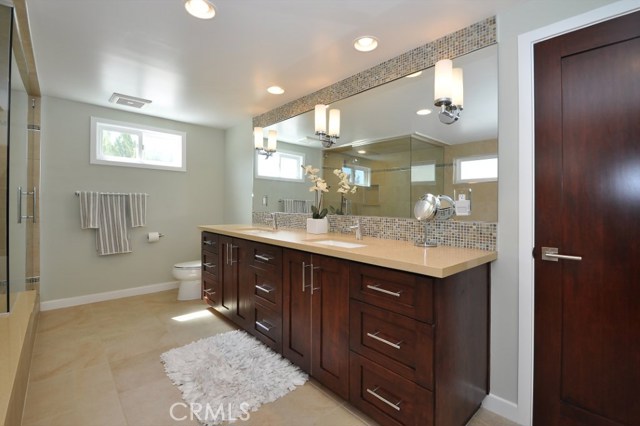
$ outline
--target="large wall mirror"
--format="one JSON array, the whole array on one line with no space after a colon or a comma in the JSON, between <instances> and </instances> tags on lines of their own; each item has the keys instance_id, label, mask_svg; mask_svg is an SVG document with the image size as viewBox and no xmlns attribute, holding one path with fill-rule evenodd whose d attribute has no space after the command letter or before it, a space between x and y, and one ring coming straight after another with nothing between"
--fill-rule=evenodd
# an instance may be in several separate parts
<instances>
[{"instance_id":1,"label":"large wall mirror","mask_svg":"<svg viewBox=\"0 0 640 426\"><path fill-rule=\"evenodd\" d=\"M494 167L497 173L497 46L493 45L454 59L454 67L462 67L464 74L464 108L459 121L449 125L441 123L438 118L438 107L434 107L434 67L424 70L419 75L404 77L335 103L329 107L341 110L340 139L330 148L324 149L314 133L314 112L310 111L267 127L265 131L273 129L278 133L277 154L268 159L257 154L254 173L254 212L302 212L314 196L309 191L310 184L296 169L300 164L311 165L319 169L330 187L323 204L347 214L392 217L413 217L413 204L426 192L470 200L470 214L456 216L456 220L497 222L497 176L483 175ZM355 194L347 194L343 200L337 192L338 178L332 173L337 168L349 173L358 188ZM431 114L419 115L418 110L431 109ZM473 174L479 169L480 175Z\"/></svg>"}]
</instances>

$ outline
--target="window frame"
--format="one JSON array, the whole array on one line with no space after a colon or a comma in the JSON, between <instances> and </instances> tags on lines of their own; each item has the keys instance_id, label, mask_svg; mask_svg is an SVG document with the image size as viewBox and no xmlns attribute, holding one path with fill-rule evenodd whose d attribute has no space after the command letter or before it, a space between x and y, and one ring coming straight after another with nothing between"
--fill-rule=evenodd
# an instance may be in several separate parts
<instances>
[{"instance_id":1,"label":"window frame","mask_svg":"<svg viewBox=\"0 0 640 426\"><path fill-rule=\"evenodd\" d=\"M498 163L497 165L498 158L498 154L488 154L484 155L480 155L460 157L454 159L453 163L454 167L454 171L453 175L455 184L462 184L494 182L498 182ZM475 179L463 179L460 177L461 171L461 163L465 161L470 161L487 160L490 159L496 159L496 177L483 178Z\"/></svg>"},{"instance_id":2,"label":"window frame","mask_svg":"<svg viewBox=\"0 0 640 426\"><path fill-rule=\"evenodd\" d=\"M425 161L417 163L411 165L411 184L436 184L438 176L437 175L437 164L435 160L431 161ZM433 174L434 176L433 180L414 180L414 168L421 167L425 166L433 166Z\"/></svg>"},{"instance_id":3,"label":"window frame","mask_svg":"<svg viewBox=\"0 0 640 426\"><path fill-rule=\"evenodd\" d=\"M368 188L371 187L372 173L372 169L369 167L351 164L343 165L341 168L342 171L348 174L349 178L349 184L352 185ZM363 184L355 183L355 171L360 171L364 172L366 182ZM353 173L348 173L345 169L351 169Z\"/></svg>"},{"instance_id":4,"label":"window frame","mask_svg":"<svg viewBox=\"0 0 640 426\"><path fill-rule=\"evenodd\" d=\"M186 156L187 134L185 132L172 129L162 128L115 120L91 116L91 123L90 152L90 164L148 169L187 172ZM133 159L133 160L115 157L106 158L102 153L101 137L98 137L98 130L105 130L124 131L133 135L138 135L142 146L144 145L144 131L161 133L180 136L181 140L181 153L182 157L181 166L174 166L158 164L156 161L152 162L146 162L143 158ZM142 154L142 150L138 150L139 154Z\"/></svg>"},{"instance_id":5,"label":"window frame","mask_svg":"<svg viewBox=\"0 0 640 426\"><path fill-rule=\"evenodd\" d=\"M256 150L254 156L254 175L256 179L279 181L283 182L298 183L305 183L305 176L303 171L302 166L306 164L306 157L305 153L297 151L290 150L286 150L278 149L271 157L267 158ZM295 156L300 158L300 179L294 179L281 177L265 176L259 174L258 164L259 160L269 161L273 161L277 155L278 156L283 155Z\"/></svg>"}]
</instances>

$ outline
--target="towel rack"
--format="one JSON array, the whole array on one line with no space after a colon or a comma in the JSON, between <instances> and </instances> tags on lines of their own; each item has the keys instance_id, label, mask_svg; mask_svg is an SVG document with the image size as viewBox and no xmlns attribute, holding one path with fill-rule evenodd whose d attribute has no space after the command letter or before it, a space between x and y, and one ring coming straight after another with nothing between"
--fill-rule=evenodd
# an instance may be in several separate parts
<instances>
[{"instance_id":1,"label":"towel rack","mask_svg":"<svg viewBox=\"0 0 640 426\"><path fill-rule=\"evenodd\" d=\"M17 210L18 208L17 219L18 223L22 223L23 219L31 219L35 225L36 221L37 195L36 187L33 187L32 191L23 191L20 185L17 190ZM22 215L22 196L28 196L32 196L32 201L33 215Z\"/></svg>"},{"instance_id":2,"label":"towel rack","mask_svg":"<svg viewBox=\"0 0 640 426\"><path fill-rule=\"evenodd\" d=\"M131 193L126 193L108 192L100 192L101 195L128 195ZM75 195L78 196L80 195L81 191L75 191ZM141 195L148 196L150 195L146 193L145 193Z\"/></svg>"}]
</instances>

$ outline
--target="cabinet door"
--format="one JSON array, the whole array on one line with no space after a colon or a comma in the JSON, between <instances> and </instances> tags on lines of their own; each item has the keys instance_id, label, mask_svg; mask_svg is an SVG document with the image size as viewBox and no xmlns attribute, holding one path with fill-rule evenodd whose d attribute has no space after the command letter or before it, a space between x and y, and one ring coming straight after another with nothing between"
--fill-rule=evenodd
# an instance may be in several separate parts
<instances>
[{"instance_id":1,"label":"cabinet door","mask_svg":"<svg viewBox=\"0 0 640 426\"><path fill-rule=\"evenodd\" d=\"M235 287L235 294L233 317L234 322L245 329L250 329L253 324L255 316L254 311L254 279L252 269L248 267L248 247L250 242L243 240L233 239L232 244L232 252L234 263L236 278Z\"/></svg>"},{"instance_id":2,"label":"cabinet door","mask_svg":"<svg viewBox=\"0 0 640 426\"><path fill-rule=\"evenodd\" d=\"M234 257L234 246L232 237L220 236L219 241L220 246L219 255L219 273L220 291L219 304L217 310L232 319L235 308L235 302L237 298L237 285L238 269L237 258Z\"/></svg>"},{"instance_id":3,"label":"cabinet door","mask_svg":"<svg viewBox=\"0 0 640 426\"><path fill-rule=\"evenodd\" d=\"M311 282L312 318L312 362L311 369L312 375L321 383L345 399L349 398L349 311L349 262L335 258L313 255L312 264L313 269Z\"/></svg>"},{"instance_id":4,"label":"cabinet door","mask_svg":"<svg viewBox=\"0 0 640 426\"><path fill-rule=\"evenodd\" d=\"M283 258L283 355L307 373L311 372L311 300L310 279L311 255L302 252L291 250L285 250Z\"/></svg>"}]
</instances>

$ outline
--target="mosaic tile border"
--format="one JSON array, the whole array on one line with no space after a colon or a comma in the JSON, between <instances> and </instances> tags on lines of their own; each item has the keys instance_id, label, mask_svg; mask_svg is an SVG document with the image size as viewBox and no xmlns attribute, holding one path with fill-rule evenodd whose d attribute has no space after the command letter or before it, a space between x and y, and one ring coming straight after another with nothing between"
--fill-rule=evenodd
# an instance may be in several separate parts
<instances>
[{"instance_id":1,"label":"mosaic tile border","mask_svg":"<svg viewBox=\"0 0 640 426\"><path fill-rule=\"evenodd\" d=\"M425 224L414 219L381 217L340 215L328 215L329 220L330 232L351 233L349 227L360 220L363 235L384 239L414 241L424 238L425 232ZM429 240L435 240L439 245L496 251L497 223L481 222L464 222L451 220L442 222L427 222L426 229ZM287 213L277 212L278 228L306 229L306 219L311 215L298 213ZM272 224L272 213L264 212L253 212L252 221L254 225Z\"/></svg>"},{"instance_id":2,"label":"mosaic tile border","mask_svg":"<svg viewBox=\"0 0 640 426\"><path fill-rule=\"evenodd\" d=\"M445 58L452 59L474 51L497 43L496 30L496 17L493 16L409 51L359 73L260 115L253 117L253 127L265 127L311 110L319 103L329 104L432 66L440 59Z\"/></svg>"}]
</instances>

